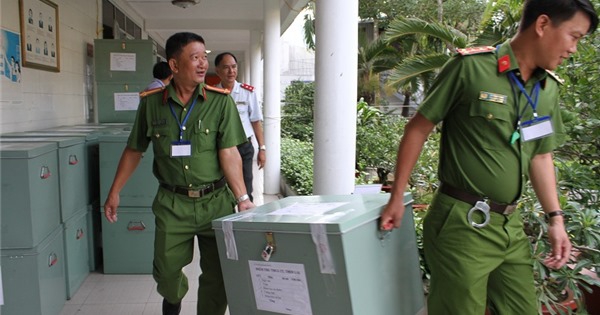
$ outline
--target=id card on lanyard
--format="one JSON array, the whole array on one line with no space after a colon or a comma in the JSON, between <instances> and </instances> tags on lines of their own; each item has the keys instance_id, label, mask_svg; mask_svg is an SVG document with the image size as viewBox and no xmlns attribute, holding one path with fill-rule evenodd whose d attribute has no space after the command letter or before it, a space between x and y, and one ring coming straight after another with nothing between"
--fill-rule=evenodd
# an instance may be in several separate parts
<instances>
[{"instance_id":1,"label":"id card on lanyard","mask_svg":"<svg viewBox=\"0 0 600 315\"><path fill-rule=\"evenodd\" d=\"M540 82L536 82L530 95L527 92L522 84L513 72L509 72L508 74L515 100L518 114L518 119L516 129L511 136L510 143L513 144L519 139L524 142L530 141L552 135L554 132L551 117L547 116L538 117L537 108L538 99L540 87ZM527 98L527 102L531 107L533 111L533 119L527 121L521 122L521 119L527 107L527 104L522 111L519 112L518 96L514 88L515 84L520 91Z\"/></svg>"},{"instance_id":2,"label":"id card on lanyard","mask_svg":"<svg viewBox=\"0 0 600 315\"><path fill-rule=\"evenodd\" d=\"M183 140L183 133L186 129L186 124L193 109L196 103L197 99L196 97L192 103L183 120L183 122L180 122L174 110L171 102L169 102L169 106L172 114L178 124L179 128L179 140L171 143L170 154L171 157L187 157L191 156L192 149L190 141Z\"/></svg>"}]
</instances>

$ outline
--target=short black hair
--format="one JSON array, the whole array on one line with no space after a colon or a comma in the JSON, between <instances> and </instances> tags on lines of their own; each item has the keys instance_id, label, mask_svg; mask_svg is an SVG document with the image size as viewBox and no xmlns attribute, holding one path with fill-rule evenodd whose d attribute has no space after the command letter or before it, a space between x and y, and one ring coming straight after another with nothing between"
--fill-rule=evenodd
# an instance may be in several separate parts
<instances>
[{"instance_id":1,"label":"short black hair","mask_svg":"<svg viewBox=\"0 0 600 315\"><path fill-rule=\"evenodd\" d=\"M180 32L174 34L168 38L165 49L166 55L167 60L174 58L181 52L186 45L192 42L199 42L205 44L204 40L201 36L194 33L188 32Z\"/></svg>"},{"instance_id":2,"label":"short black hair","mask_svg":"<svg viewBox=\"0 0 600 315\"><path fill-rule=\"evenodd\" d=\"M558 25L572 18L576 13L580 11L588 15L590 19L590 27L588 30L588 34L589 34L595 31L598 25L598 16L593 6L589 0L526 0L524 7L520 25L520 29L524 30L531 26L537 19L540 15L544 14L548 16L554 25Z\"/></svg>"},{"instance_id":3,"label":"short black hair","mask_svg":"<svg viewBox=\"0 0 600 315\"><path fill-rule=\"evenodd\" d=\"M158 79L163 80L167 79L172 73L172 72L168 63L164 61L160 61L155 64L153 68L153 77Z\"/></svg>"},{"instance_id":4,"label":"short black hair","mask_svg":"<svg viewBox=\"0 0 600 315\"><path fill-rule=\"evenodd\" d=\"M219 65L224 57L227 55L231 56L237 64L237 59L233 53L229 52L225 52L218 54L215 58L215 67L219 66Z\"/></svg>"}]
</instances>

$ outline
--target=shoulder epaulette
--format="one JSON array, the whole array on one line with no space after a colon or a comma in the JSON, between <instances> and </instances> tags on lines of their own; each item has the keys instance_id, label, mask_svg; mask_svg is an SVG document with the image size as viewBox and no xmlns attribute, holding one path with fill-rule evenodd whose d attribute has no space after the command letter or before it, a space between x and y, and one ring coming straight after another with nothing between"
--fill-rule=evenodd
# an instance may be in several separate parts
<instances>
[{"instance_id":1,"label":"shoulder epaulette","mask_svg":"<svg viewBox=\"0 0 600 315\"><path fill-rule=\"evenodd\" d=\"M212 86L208 85L204 85L204 89L215 92L223 94L230 94L230 91L227 89L219 88Z\"/></svg>"},{"instance_id":2,"label":"shoulder epaulette","mask_svg":"<svg viewBox=\"0 0 600 315\"><path fill-rule=\"evenodd\" d=\"M252 86L248 84L242 83L240 86L245 89L251 92L253 92L254 89L256 89Z\"/></svg>"},{"instance_id":3,"label":"shoulder epaulette","mask_svg":"<svg viewBox=\"0 0 600 315\"><path fill-rule=\"evenodd\" d=\"M492 46L482 46L480 47L473 47L457 49L458 54L465 56L478 54L485 53L489 53L495 51L496 48Z\"/></svg>"},{"instance_id":4,"label":"shoulder epaulette","mask_svg":"<svg viewBox=\"0 0 600 315\"><path fill-rule=\"evenodd\" d=\"M564 84L565 81L558 76L557 74L552 71L548 70L546 70L547 73L560 84Z\"/></svg>"},{"instance_id":5,"label":"shoulder epaulette","mask_svg":"<svg viewBox=\"0 0 600 315\"><path fill-rule=\"evenodd\" d=\"M148 89L150 90L145 90L139 93L139 97L142 98L150 95L155 94L164 90L166 88L164 87L158 87L160 88Z\"/></svg>"}]
</instances>

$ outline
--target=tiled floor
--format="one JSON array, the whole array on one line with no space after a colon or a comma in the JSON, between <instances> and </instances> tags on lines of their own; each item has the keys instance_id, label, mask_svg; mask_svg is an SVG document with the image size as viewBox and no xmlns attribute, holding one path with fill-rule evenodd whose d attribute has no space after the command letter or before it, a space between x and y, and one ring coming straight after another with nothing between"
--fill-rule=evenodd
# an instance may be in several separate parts
<instances>
[{"instance_id":1,"label":"tiled floor","mask_svg":"<svg viewBox=\"0 0 600 315\"><path fill-rule=\"evenodd\" d=\"M106 275L100 272L93 272L87 278L71 299L67 301L60 315L161 315L162 298L156 291L156 284L151 275ZM184 272L189 277L190 288L182 303L181 315L191 315L196 314L196 304L197 298L196 294L198 286L197 279L200 273L199 262L199 255L196 248L193 262L184 268ZM279 199L277 195L263 195L254 200L257 205Z\"/></svg>"}]
</instances>

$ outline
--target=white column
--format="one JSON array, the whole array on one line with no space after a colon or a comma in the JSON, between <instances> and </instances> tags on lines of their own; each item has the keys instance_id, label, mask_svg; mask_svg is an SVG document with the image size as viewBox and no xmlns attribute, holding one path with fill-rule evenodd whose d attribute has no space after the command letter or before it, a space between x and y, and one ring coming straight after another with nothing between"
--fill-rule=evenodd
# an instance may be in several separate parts
<instances>
[{"instance_id":1,"label":"white column","mask_svg":"<svg viewBox=\"0 0 600 315\"><path fill-rule=\"evenodd\" d=\"M264 124L265 144L267 148L267 160L264 177L265 183L264 194L277 194L280 190L280 168L281 164L280 153L281 147L280 138L281 134L280 95L280 54L279 50L280 44L280 5L279 0L264 0L264 15L265 17L264 32Z\"/></svg>"},{"instance_id":2,"label":"white column","mask_svg":"<svg viewBox=\"0 0 600 315\"><path fill-rule=\"evenodd\" d=\"M259 30L250 30L250 49L249 47L250 54L250 82L255 88L255 93L256 93L260 103L262 103L262 90L263 84L261 54L262 50L262 32Z\"/></svg>"},{"instance_id":3,"label":"white column","mask_svg":"<svg viewBox=\"0 0 600 315\"><path fill-rule=\"evenodd\" d=\"M248 83L254 86L254 92L258 100L260 106L262 106L262 77L261 48L261 30L250 30L250 44L248 50L248 57L249 71L246 77L250 77ZM258 144L255 139L254 143L255 147L255 153L253 165L253 185L254 191L253 195L254 199L254 203L258 206L264 204L263 194L264 196L264 170L258 168L256 161L256 157L258 153Z\"/></svg>"},{"instance_id":4,"label":"white column","mask_svg":"<svg viewBox=\"0 0 600 315\"><path fill-rule=\"evenodd\" d=\"M316 72L314 143L314 184L313 191L314 195L335 194L350 194L354 191L356 133L357 74L358 20L358 0L331 0L327 1L316 1Z\"/></svg>"}]
</instances>

